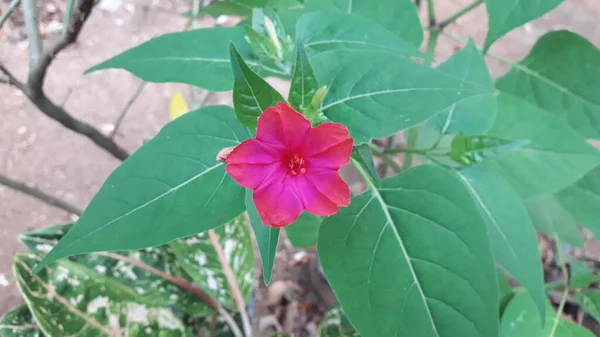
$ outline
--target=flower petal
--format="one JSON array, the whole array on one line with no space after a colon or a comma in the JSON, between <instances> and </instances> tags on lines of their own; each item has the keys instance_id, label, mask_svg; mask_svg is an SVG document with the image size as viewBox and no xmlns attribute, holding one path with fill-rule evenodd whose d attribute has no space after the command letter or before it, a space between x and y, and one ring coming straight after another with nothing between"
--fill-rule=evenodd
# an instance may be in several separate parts
<instances>
[{"instance_id":1,"label":"flower petal","mask_svg":"<svg viewBox=\"0 0 600 337\"><path fill-rule=\"evenodd\" d=\"M289 150L294 150L301 146L304 141L306 136L311 128L310 122L302 115L290 107L282 103L278 103L277 107L268 107L260 116L258 120L257 131L257 139L270 144L285 148Z\"/></svg>"},{"instance_id":2,"label":"flower petal","mask_svg":"<svg viewBox=\"0 0 600 337\"><path fill-rule=\"evenodd\" d=\"M256 139L252 138L244 141L233 149L227 157L227 164L268 164L283 160L283 153L276 149Z\"/></svg>"},{"instance_id":3,"label":"flower petal","mask_svg":"<svg viewBox=\"0 0 600 337\"><path fill-rule=\"evenodd\" d=\"M253 197L257 210L261 218L263 224L276 228L284 227L294 222L303 211L302 203L293 188L293 186L290 182L291 177L284 171L277 170L273 178L264 183L254 192Z\"/></svg>"},{"instance_id":4,"label":"flower petal","mask_svg":"<svg viewBox=\"0 0 600 337\"><path fill-rule=\"evenodd\" d=\"M340 176L337 170L322 170L316 171L314 170L305 175L307 180L313 184L317 190L338 206L342 206L347 207L350 203L350 190L348 186Z\"/></svg>"},{"instance_id":5,"label":"flower petal","mask_svg":"<svg viewBox=\"0 0 600 337\"><path fill-rule=\"evenodd\" d=\"M315 127L310 130L303 145L303 149L302 154L307 157L320 153L349 139L349 131L344 125L330 122L325 122Z\"/></svg>"},{"instance_id":6,"label":"flower petal","mask_svg":"<svg viewBox=\"0 0 600 337\"><path fill-rule=\"evenodd\" d=\"M232 177L232 179L242 186L254 190L258 188L264 183L268 183L269 178L277 175L277 171L281 169L283 175L285 173L284 169L278 161L274 163L266 164L249 164L245 163L239 164L227 164L226 169L227 173Z\"/></svg>"},{"instance_id":7,"label":"flower petal","mask_svg":"<svg viewBox=\"0 0 600 337\"><path fill-rule=\"evenodd\" d=\"M296 191L300 197L300 198L305 209L310 213L320 216L330 216L338 212L339 210L338 206L318 190L313 184L313 183L306 179L305 175L295 177L293 181Z\"/></svg>"},{"instance_id":8,"label":"flower petal","mask_svg":"<svg viewBox=\"0 0 600 337\"><path fill-rule=\"evenodd\" d=\"M349 162L352 151L353 143L353 138L349 138L336 145L327 148L323 151L312 155L306 158L309 168L313 167L316 168L323 168L338 169Z\"/></svg>"}]
</instances>

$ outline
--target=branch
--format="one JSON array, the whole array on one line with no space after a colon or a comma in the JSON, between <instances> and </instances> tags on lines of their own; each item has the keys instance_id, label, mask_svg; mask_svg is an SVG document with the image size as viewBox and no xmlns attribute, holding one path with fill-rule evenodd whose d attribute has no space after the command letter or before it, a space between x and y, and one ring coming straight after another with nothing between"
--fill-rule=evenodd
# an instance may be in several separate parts
<instances>
[{"instance_id":1,"label":"branch","mask_svg":"<svg viewBox=\"0 0 600 337\"><path fill-rule=\"evenodd\" d=\"M36 4L36 0L23 0L22 6L25 26L29 44L29 60L30 68L37 64L42 52L43 45L42 44L38 23Z\"/></svg>"},{"instance_id":2,"label":"branch","mask_svg":"<svg viewBox=\"0 0 600 337\"><path fill-rule=\"evenodd\" d=\"M16 8L17 8L21 1L19 0L12 0L7 9L0 17L0 29L1 29L3 25L12 14Z\"/></svg>"},{"instance_id":3,"label":"branch","mask_svg":"<svg viewBox=\"0 0 600 337\"><path fill-rule=\"evenodd\" d=\"M73 19L70 23L64 34L42 54L38 61L30 67L28 78L26 84L18 80L5 67L0 64L0 72L4 73L5 77L4 81L16 87L43 113L47 116L57 121L67 128L89 138L96 144L120 160L125 160L129 155L127 151L122 148L111 139L92 126L82 121L75 119L61 107L55 104L47 97L43 91L43 85L48 68L56 55L62 50L72 43L76 41L77 37L89 15L94 4L94 0L82 0L73 14Z\"/></svg>"},{"instance_id":4,"label":"branch","mask_svg":"<svg viewBox=\"0 0 600 337\"><path fill-rule=\"evenodd\" d=\"M200 289L183 279L178 278L146 264L140 261L120 254L109 252L97 252L96 254L108 257L120 261L129 263L139 268L161 277L171 282L180 286L188 291L210 306L217 310L225 319L232 330L232 333L237 337L243 337L243 336L237 325L232 317L221 305Z\"/></svg>"},{"instance_id":5,"label":"branch","mask_svg":"<svg viewBox=\"0 0 600 337\"><path fill-rule=\"evenodd\" d=\"M27 186L27 185L21 182L16 181L9 178L0 174L0 185L4 185L18 191L35 198L41 201L50 205L61 209L73 214L80 215L82 214L82 210L77 207L70 204L65 201L61 200L43 192L35 188Z\"/></svg>"},{"instance_id":6,"label":"branch","mask_svg":"<svg viewBox=\"0 0 600 337\"><path fill-rule=\"evenodd\" d=\"M213 246L216 252L220 262L223 268L223 272L225 275L231 291L233 297L239 310L245 332L245 337L251 337L252 333L251 327L249 319L247 312L245 308L244 300L237 284L232 270L227 260L218 238L216 234L213 230L209 230L209 235Z\"/></svg>"},{"instance_id":7,"label":"branch","mask_svg":"<svg viewBox=\"0 0 600 337\"><path fill-rule=\"evenodd\" d=\"M114 138L118 131L123 120L133 104L137 99L141 93L147 82L143 81L138 85L134 94L133 94L126 104L124 108L114 124L114 128L110 136L111 139Z\"/></svg>"}]
</instances>

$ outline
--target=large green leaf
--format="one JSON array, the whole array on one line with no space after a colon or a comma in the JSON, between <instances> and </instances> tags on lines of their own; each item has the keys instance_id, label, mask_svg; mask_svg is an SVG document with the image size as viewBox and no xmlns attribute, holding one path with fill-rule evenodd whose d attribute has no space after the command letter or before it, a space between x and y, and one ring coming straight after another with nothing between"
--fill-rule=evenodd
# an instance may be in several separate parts
<instances>
[{"instance_id":1,"label":"large green leaf","mask_svg":"<svg viewBox=\"0 0 600 337\"><path fill-rule=\"evenodd\" d=\"M184 237L214 228L237 217L244 211L244 189L232 180L226 173L223 164L217 161L217 154L221 149L237 145L249 136L248 131L237 121L231 108L226 106L210 106L186 114L169 123L156 137L148 142L118 167L108 178L75 225L43 260L37 270L51 262L64 257L84 253L102 251L134 250L163 244L174 239Z\"/></svg>"},{"instance_id":2,"label":"large green leaf","mask_svg":"<svg viewBox=\"0 0 600 337\"><path fill-rule=\"evenodd\" d=\"M557 201L555 196L551 195L545 195L525 202L533 223L537 230L552 236L556 236L561 241L583 249L584 244L583 237L573 216Z\"/></svg>"},{"instance_id":3,"label":"large green leaf","mask_svg":"<svg viewBox=\"0 0 600 337\"><path fill-rule=\"evenodd\" d=\"M22 305L4 314L0 319L0 335L7 337L44 337L30 311L26 305Z\"/></svg>"},{"instance_id":4,"label":"large green leaf","mask_svg":"<svg viewBox=\"0 0 600 337\"><path fill-rule=\"evenodd\" d=\"M572 184L580 178L591 169L600 163L600 153L586 142L577 132L545 110L540 109L534 105L515 96L501 92L498 98L498 112L495 123L489 135L509 140L529 141L527 145L506 153L502 155L485 160L477 165L503 174L523 199L528 199L541 195L554 193Z\"/></svg>"},{"instance_id":5,"label":"large green leaf","mask_svg":"<svg viewBox=\"0 0 600 337\"><path fill-rule=\"evenodd\" d=\"M183 312L196 316L205 316L214 313L214 309L207 304L201 301L186 289L166 279L161 275L149 271L150 268L167 273L172 276L192 282L190 278L177 261L171 249L167 244L161 247L149 248L137 251L106 254L89 254L74 256L71 260L129 288L147 299L157 306L170 305ZM30 232L20 236L20 241L26 245L32 252L42 254L48 253L64 235L71 225L60 225L38 231Z\"/></svg>"},{"instance_id":6,"label":"large green leaf","mask_svg":"<svg viewBox=\"0 0 600 337\"><path fill-rule=\"evenodd\" d=\"M295 222L285 228L285 231L289 240L295 248L311 248L317 244L317 240L319 228L323 220L321 217L305 212L304 211Z\"/></svg>"},{"instance_id":7,"label":"large green leaf","mask_svg":"<svg viewBox=\"0 0 600 337\"><path fill-rule=\"evenodd\" d=\"M469 40L468 44L460 51L456 53L448 60L437 67L438 70L465 80L479 84L489 89L487 93L469 98L451 106L447 111L432 118L432 122L441 133L456 134L484 134L490 130L494 122L496 111L496 101L497 93L493 91L494 85L484 59L472 40Z\"/></svg>"},{"instance_id":8,"label":"large green leaf","mask_svg":"<svg viewBox=\"0 0 600 337\"><path fill-rule=\"evenodd\" d=\"M252 190L246 190L246 197L245 201L249 219L255 235L262 263L263 275L264 282L267 286L271 281L272 273L275 263L275 258L277 250L280 229L276 229L265 225L262 222L252 198Z\"/></svg>"},{"instance_id":9,"label":"large green leaf","mask_svg":"<svg viewBox=\"0 0 600 337\"><path fill-rule=\"evenodd\" d=\"M412 57L426 57L418 48L411 44L402 40L395 34L383 27L375 21L345 13L314 12L303 15L298 21L296 31L297 37L305 46L312 53L335 49L379 50L401 56Z\"/></svg>"},{"instance_id":10,"label":"large green leaf","mask_svg":"<svg viewBox=\"0 0 600 337\"><path fill-rule=\"evenodd\" d=\"M497 81L497 86L500 90L514 94L549 111L562 120L570 125L584 137L589 138L600 138L600 96L596 94L600 89L600 52L596 46L577 34L567 31L553 31L540 38L526 58L518 63L513 64L510 72Z\"/></svg>"},{"instance_id":11,"label":"large green leaf","mask_svg":"<svg viewBox=\"0 0 600 337\"><path fill-rule=\"evenodd\" d=\"M505 311L501 321L500 332L499 337L594 337L594 334L583 327L571 322L566 321L561 318L561 314L555 312L550 303L546 299L546 310L553 314L546 315L546 319L542 321L537 313L536 306L526 292L521 292L510 301Z\"/></svg>"},{"instance_id":12,"label":"large green leaf","mask_svg":"<svg viewBox=\"0 0 600 337\"><path fill-rule=\"evenodd\" d=\"M145 81L152 82L175 82L193 85L213 91L226 91L232 89L233 80L230 69L229 48L229 43L235 43L243 57L253 66L265 68L255 60L252 61L252 50L245 40L245 31L243 27L218 27L166 34L143 43L93 67L86 71L87 73L99 70L115 68L127 70ZM278 74L279 69L263 69L269 74Z\"/></svg>"},{"instance_id":13,"label":"large green leaf","mask_svg":"<svg viewBox=\"0 0 600 337\"><path fill-rule=\"evenodd\" d=\"M230 288L215 246L214 246L208 233L204 232L184 239L176 240L170 243L179 263L196 284L212 298L224 306L232 310L238 310ZM238 288L244 299L248 298L251 292L254 279L254 258L251 239L248 226L244 215L220 227L213 230L219 240L219 244L232 271Z\"/></svg>"},{"instance_id":14,"label":"large green leaf","mask_svg":"<svg viewBox=\"0 0 600 337\"><path fill-rule=\"evenodd\" d=\"M318 88L317 80L314 74L304 47L301 43L297 43L297 52L296 61L290 85L290 88L288 96L288 100L292 107L303 113L308 107L314 109L318 107L311 107L312 99Z\"/></svg>"},{"instance_id":15,"label":"large green leaf","mask_svg":"<svg viewBox=\"0 0 600 337\"><path fill-rule=\"evenodd\" d=\"M104 337L133 336L189 337L193 336L180 319L168 308L154 307L141 295L118 283L83 266L67 260L61 260L49 268L44 269L37 275L32 274L33 267L40 261L38 255L30 254L17 254L14 258L14 269L18 286L39 326L46 336Z\"/></svg>"},{"instance_id":16,"label":"large green leaf","mask_svg":"<svg viewBox=\"0 0 600 337\"><path fill-rule=\"evenodd\" d=\"M244 60L238 52L232 43L230 49L231 64L234 77L233 100L236 114L239 121L250 127L256 127L258 117L270 106L274 106L278 102L284 102L283 97L263 79L248 67Z\"/></svg>"},{"instance_id":17,"label":"large green leaf","mask_svg":"<svg viewBox=\"0 0 600 337\"><path fill-rule=\"evenodd\" d=\"M473 196L487 224L495 260L520 283L530 291L543 318L545 314L545 294L542 264L538 246L537 236L526 209L519 197L502 176L482 169L470 167L456 172L458 176Z\"/></svg>"},{"instance_id":18,"label":"large green leaf","mask_svg":"<svg viewBox=\"0 0 600 337\"><path fill-rule=\"evenodd\" d=\"M378 188L371 184L369 190L353 199L349 207L343 209L337 214L324 220L319 233L318 251L325 274L350 321L363 337L410 336L414 337L429 336L496 336L498 327L498 293L496 275L489 241L485 225L468 190L456 175L448 170L430 165L421 165L405 171L394 177L382 180L382 186Z\"/></svg>"},{"instance_id":19,"label":"large green leaf","mask_svg":"<svg viewBox=\"0 0 600 337\"><path fill-rule=\"evenodd\" d=\"M505 0L485 0L487 10L489 18L489 28L485 43L484 50L486 50L498 39L513 29L541 16L558 6L564 0L544 0L540 1L522 0L514 0L509 3Z\"/></svg>"},{"instance_id":20,"label":"large green leaf","mask_svg":"<svg viewBox=\"0 0 600 337\"><path fill-rule=\"evenodd\" d=\"M574 184L562 190L556 194L557 200L568 210L578 223L584 227L589 228L596 237L600 239L600 221L598 218L598 210L600 206L600 167L596 167L579 180Z\"/></svg>"},{"instance_id":21,"label":"large green leaf","mask_svg":"<svg viewBox=\"0 0 600 337\"><path fill-rule=\"evenodd\" d=\"M321 11L335 13L347 13L360 18L373 20L405 41L416 47L421 46L423 39L423 29L418 14L417 8L411 0L404 0L384 1L378 2L375 6L372 0L307 0L304 9L300 10L285 12L280 14L283 22L285 25L286 31L293 34L296 23L301 16L305 13L317 11Z\"/></svg>"},{"instance_id":22,"label":"large green leaf","mask_svg":"<svg viewBox=\"0 0 600 337\"><path fill-rule=\"evenodd\" d=\"M387 52L358 50L332 50L315 55L310 60L320 85L327 85L329 90L321 109L329 119L347 126L356 144L366 143L373 138L380 138L392 135L404 129L420 124L438 113L444 112L453 105L477 96L493 94L495 89L447 74L406 58L393 55Z\"/></svg>"}]
</instances>

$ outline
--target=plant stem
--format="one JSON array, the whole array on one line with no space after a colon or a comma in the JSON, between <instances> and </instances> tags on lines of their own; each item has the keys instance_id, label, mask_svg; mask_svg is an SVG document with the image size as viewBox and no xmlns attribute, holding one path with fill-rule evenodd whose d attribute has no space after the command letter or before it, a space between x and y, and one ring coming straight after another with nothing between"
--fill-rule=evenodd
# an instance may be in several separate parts
<instances>
[{"instance_id":1,"label":"plant stem","mask_svg":"<svg viewBox=\"0 0 600 337\"><path fill-rule=\"evenodd\" d=\"M110 133L110 138L113 139L117 133L123 120L133 104L137 99L143 90L147 82L143 81L138 85L134 94L133 94L126 104L124 108L116 121L114 125L114 128L111 134Z\"/></svg>"},{"instance_id":2,"label":"plant stem","mask_svg":"<svg viewBox=\"0 0 600 337\"><path fill-rule=\"evenodd\" d=\"M436 18L435 11L434 0L428 0L428 12L429 26L432 27L436 25Z\"/></svg>"},{"instance_id":3,"label":"plant stem","mask_svg":"<svg viewBox=\"0 0 600 337\"><path fill-rule=\"evenodd\" d=\"M98 252L96 254L114 259L118 261L126 262L141 269L143 269L149 272L173 283L185 289L218 311L220 315L222 315L231 329L235 337L243 337L243 335L237 326L232 316L217 302L197 287L183 279L177 278L165 272L164 272L135 259L115 253L109 252Z\"/></svg>"},{"instance_id":4,"label":"plant stem","mask_svg":"<svg viewBox=\"0 0 600 337\"><path fill-rule=\"evenodd\" d=\"M63 21L63 34L67 34L70 25L73 8L74 2L76 0L68 0L67 2L67 6L64 14Z\"/></svg>"},{"instance_id":5,"label":"plant stem","mask_svg":"<svg viewBox=\"0 0 600 337\"><path fill-rule=\"evenodd\" d=\"M419 131L418 126L416 126L408 130L408 135L407 144L408 150L415 146L416 142L418 138L418 133ZM402 170L404 170L412 166L412 158L413 160L412 154L417 152L406 152L405 156L404 157L404 161L402 166Z\"/></svg>"},{"instance_id":6,"label":"plant stem","mask_svg":"<svg viewBox=\"0 0 600 337\"><path fill-rule=\"evenodd\" d=\"M386 154L385 154L375 146L371 144L369 144L372 152L374 156L380 157L383 162L389 166L397 173L401 171L402 171L402 167L399 165L391 158Z\"/></svg>"},{"instance_id":7,"label":"plant stem","mask_svg":"<svg viewBox=\"0 0 600 337\"><path fill-rule=\"evenodd\" d=\"M444 29L447 26L453 23L458 19L471 11L476 8L483 3L483 0L476 0L470 5L464 8L453 15L439 24L438 23L437 28L440 30Z\"/></svg>"},{"instance_id":8,"label":"plant stem","mask_svg":"<svg viewBox=\"0 0 600 337\"><path fill-rule=\"evenodd\" d=\"M548 337L554 337L559 323L561 319L563 310L567 300L569 293L569 278L568 271L566 267L565 260L561 265L561 269L563 276L565 288L558 307L557 311L556 316L553 322L552 328ZM555 241L558 242L560 241Z\"/></svg>"},{"instance_id":9,"label":"plant stem","mask_svg":"<svg viewBox=\"0 0 600 337\"><path fill-rule=\"evenodd\" d=\"M23 0L22 5L26 31L28 39L29 45L29 59L30 69L35 67L42 54L42 45L38 23L36 4L36 0Z\"/></svg>"},{"instance_id":10,"label":"plant stem","mask_svg":"<svg viewBox=\"0 0 600 337\"><path fill-rule=\"evenodd\" d=\"M13 189L21 192L37 199L45 203L50 205L61 209L73 214L80 215L82 214L82 210L77 207L57 198L43 192L35 188L30 187L23 183L14 180L0 174L0 185L4 185Z\"/></svg>"},{"instance_id":11,"label":"plant stem","mask_svg":"<svg viewBox=\"0 0 600 337\"><path fill-rule=\"evenodd\" d=\"M219 241L219 238L213 230L209 230L209 235L213 246L216 252L230 288L233 297L239 310L243 325L245 334L246 337L252 337L252 332L250 322L245 306L244 300L242 296L238 286L233 272L226 257Z\"/></svg>"},{"instance_id":12,"label":"plant stem","mask_svg":"<svg viewBox=\"0 0 600 337\"><path fill-rule=\"evenodd\" d=\"M12 14L16 8L17 8L21 1L22 0L12 0L5 12L0 16L0 29L3 25Z\"/></svg>"}]
</instances>

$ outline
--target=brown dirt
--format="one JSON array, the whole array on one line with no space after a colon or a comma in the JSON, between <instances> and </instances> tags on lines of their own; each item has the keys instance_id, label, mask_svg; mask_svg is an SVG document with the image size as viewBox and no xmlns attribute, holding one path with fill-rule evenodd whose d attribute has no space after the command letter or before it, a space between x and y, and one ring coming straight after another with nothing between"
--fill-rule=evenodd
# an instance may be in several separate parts
<instances>
[{"instance_id":1,"label":"brown dirt","mask_svg":"<svg viewBox=\"0 0 600 337\"><path fill-rule=\"evenodd\" d=\"M113 123L141 81L124 71L110 70L83 76L83 71L93 65L153 37L182 29L187 21L177 14L187 8L183 0L102 0L104 7L114 3L116 10L97 8L84 28L79 42L60 54L50 68L45 87L48 96L56 102L62 102L68 97L64 107L75 116L102 129ZM85 138L65 129L43 115L18 91L5 85L0 85L0 173L25 182L83 208L89 201L118 162ZM68 214L0 185L0 315L21 302L12 277L11 266L11 254L23 249L16 240L19 233L69 221ZM551 29L567 28L581 34L596 44L600 44L600 3L593 0L569 0L548 15L510 33L492 47L493 51L515 60L522 58L540 35ZM168 120L168 102L175 89L188 93L185 86L174 84L148 84L128 115L116 139L131 152L139 147L143 139L151 138ZM20 19L18 15L0 31L0 60L20 78L24 79L27 69L26 42L23 38ZM450 31L463 36L473 36L477 44L481 45L485 37L487 18L484 8L480 7L450 27ZM294 273L293 256L294 250L287 249L278 257L276 279L302 283L301 277ZM60 1L42 1L46 14L53 5L56 12L42 15L47 39L52 39L55 22L61 22L63 7ZM438 16L443 19L471 2L470 0L438 1ZM460 46L442 35L436 58L442 61ZM506 65L489 58L492 74L497 77L508 69ZM600 257L600 250L593 241L588 250L592 256ZM228 96L218 95L210 103L229 103ZM6 9L7 0L0 0L0 9ZM211 20L204 20L201 24L207 26L212 24Z\"/></svg>"}]
</instances>

